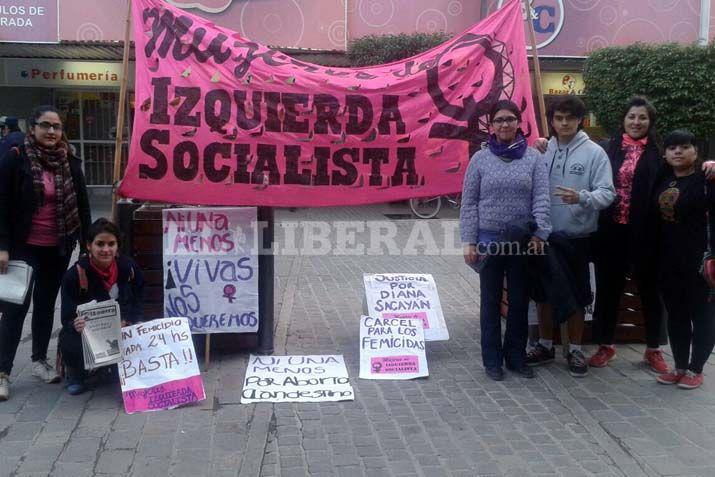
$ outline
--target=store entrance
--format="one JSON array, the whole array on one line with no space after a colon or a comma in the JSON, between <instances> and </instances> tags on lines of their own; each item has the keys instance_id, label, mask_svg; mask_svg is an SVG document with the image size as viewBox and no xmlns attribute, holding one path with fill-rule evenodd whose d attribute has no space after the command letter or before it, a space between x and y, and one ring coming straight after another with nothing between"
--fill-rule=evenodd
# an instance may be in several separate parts
<instances>
[{"instance_id":1,"label":"store entrance","mask_svg":"<svg viewBox=\"0 0 715 477\"><path fill-rule=\"evenodd\" d=\"M57 89L55 93L54 103L60 111L70 143L76 148L77 155L82 158L87 185L91 187L107 187L112 186L117 113L119 105L119 92L67 91ZM126 166L128 154L129 132L132 117L128 113L123 135L122 172Z\"/></svg>"}]
</instances>

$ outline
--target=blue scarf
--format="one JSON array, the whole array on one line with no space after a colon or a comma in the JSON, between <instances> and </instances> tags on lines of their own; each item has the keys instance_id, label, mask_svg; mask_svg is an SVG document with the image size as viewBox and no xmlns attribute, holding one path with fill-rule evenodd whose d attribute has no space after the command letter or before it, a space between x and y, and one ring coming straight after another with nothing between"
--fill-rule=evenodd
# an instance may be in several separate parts
<instances>
[{"instance_id":1,"label":"blue scarf","mask_svg":"<svg viewBox=\"0 0 715 477\"><path fill-rule=\"evenodd\" d=\"M494 134L489 137L488 144L490 151L495 155L502 158L513 160L522 158L525 154L528 146L526 139L521 131L517 131L515 139L511 144L506 144L499 142Z\"/></svg>"}]
</instances>

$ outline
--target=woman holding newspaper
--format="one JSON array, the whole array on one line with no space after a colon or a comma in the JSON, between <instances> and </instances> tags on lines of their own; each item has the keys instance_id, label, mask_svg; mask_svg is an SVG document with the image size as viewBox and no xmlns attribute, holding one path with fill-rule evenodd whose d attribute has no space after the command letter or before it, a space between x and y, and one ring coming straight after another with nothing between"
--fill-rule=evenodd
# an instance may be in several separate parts
<instances>
[{"instance_id":1,"label":"woman holding newspaper","mask_svg":"<svg viewBox=\"0 0 715 477\"><path fill-rule=\"evenodd\" d=\"M67 378L67 391L73 395L84 393L86 372L84 364L82 333L86 323L85 317L78 315L78 307L94 300L98 302L116 300L121 310L121 326L134 324L143 320L143 293L144 283L141 270L132 259L118 255L120 233L116 225L101 217L89 227L86 245L88 256L81 257L76 264L67 271L62 282L62 298L61 315L62 327L59 338L59 347Z\"/></svg>"},{"instance_id":2,"label":"woman holding newspaper","mask_svg":"<svg viewBox=\"0 0 715 477\"><path fill-rule=\"evenodd\" d=\"M48 383L58 382L60 377L46 359L53 326L55 304L61 281L76 243L86 231L91 221L87 193L80 160L72 155L68 143L62 139L63 125L57 110L51 106L40 106L31 114L29 131L22 145L13 148L0 159L0 274L6 274L9 260L26 262L34 269L34 290L28 293L23 304L0 303L0 312L3 316L0 322L0 401L9 399L9 378L21 336L24 320L32 300L33 304L32 323L32 374Z\"/></svg>"}]
</instances>

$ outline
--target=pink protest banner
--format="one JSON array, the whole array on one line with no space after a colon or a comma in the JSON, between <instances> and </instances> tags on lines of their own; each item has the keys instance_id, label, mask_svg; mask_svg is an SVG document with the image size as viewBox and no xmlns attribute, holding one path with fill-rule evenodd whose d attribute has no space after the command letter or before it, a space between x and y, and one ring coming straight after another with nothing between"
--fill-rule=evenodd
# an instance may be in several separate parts
<instances>
[{"instance_id":1,"label":"pink protest banner","mask_svg":"<svg viewBox=\"0 0 715 477\"><path fill-rule=\"evenodd\" d=\"M522 110L524 132L530 141L538 137L532 101L520 1L514 0L482 22L432 50L404 61L367 68L333 68L304 63L158 0L135 0L133 15L136 50L136 108L129 162L119 193L124 197L189 204L289 206L329 206L374 203L459 192L468 161L488 135L487 113L498 99L511 98Z\"/></svg>"}]
</instances>

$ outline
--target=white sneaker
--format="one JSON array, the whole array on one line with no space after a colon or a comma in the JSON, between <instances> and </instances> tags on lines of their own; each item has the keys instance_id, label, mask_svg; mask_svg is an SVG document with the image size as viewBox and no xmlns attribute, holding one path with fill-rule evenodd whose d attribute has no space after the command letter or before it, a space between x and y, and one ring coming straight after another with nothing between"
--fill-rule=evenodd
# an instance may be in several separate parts
<instances>
[{"instance_id":1,"label":"white sneaker","mask_svg":"<svg viewBox=\"0 0 715 477\"><path fill-rule=\"evenodd\" d=\"M47 383L56 383L60 381L60 377L56 370L45 361L47 360L41 360L33 363L32 375L39 378Z\"/></svg>"},{"instance_id":2,"label":"white sneaker","mask_svg":"<svg viewBox=\"0 0 715 477\"><path fill-rule=\"evenodd\" d=\"M10 391L10 383L8 375L4 373L0 373L0 401L5 401L9 399Z\"/></svg>"}]
</instances>

